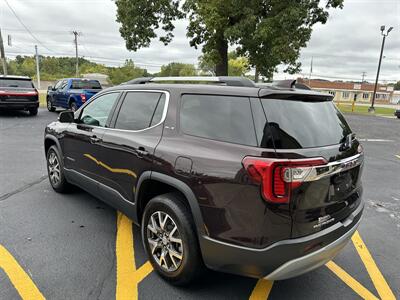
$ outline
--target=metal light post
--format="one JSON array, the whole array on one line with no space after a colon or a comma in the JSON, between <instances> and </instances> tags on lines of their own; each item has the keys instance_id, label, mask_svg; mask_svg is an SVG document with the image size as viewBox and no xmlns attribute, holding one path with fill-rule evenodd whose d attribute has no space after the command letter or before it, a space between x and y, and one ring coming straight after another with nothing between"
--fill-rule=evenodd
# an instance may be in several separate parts
<instances>
[{"instance_id":1,"label":"metal light post","mask_svg":"<svg viewBox=\"0 0 400 300\"><path fill-rule=\"evenodd\" d=\"M380 29L381 29L381 34L383 37L380 54L377 73L376 78L373 95L371 107L369 107L368 111L371 112L375 112L374 104L375 100L378 82L381 64L383 53L385 42L385 40L388 35L393 28L394 27L390 27L385 34L385 25L382 25Z\"/></svg>"}]
</instances>

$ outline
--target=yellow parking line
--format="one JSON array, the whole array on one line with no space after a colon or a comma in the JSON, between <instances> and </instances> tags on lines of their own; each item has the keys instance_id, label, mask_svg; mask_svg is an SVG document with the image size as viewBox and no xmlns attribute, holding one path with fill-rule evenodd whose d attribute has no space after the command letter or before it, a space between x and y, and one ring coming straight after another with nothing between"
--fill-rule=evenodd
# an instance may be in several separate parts
<instances>
[{"instance_id":1,"label":"yellow parking line","mask_svg":"<svg viewBox=\"0 0 400 300\"><path fill-rule=\"evenodd\" d=\"M385 300L388 299L396 299L394 295L382 274L377 266L368 249L362 240L357 230L352 238L353 243L360 257L363 262L372 281L381 298Z\"/></svg>"},{"instance_id":2,"label":"yellow parking line","mask_svg":"<svg viewBox=\"0 0 400 300\"><path fill-rule=\"evenodd\" d=\"M265 279L259 279L251 294L249 298L249 300L264 300L268 299L270 293L273 285L274 281L270 281Z\"/></svg>"},{"instance_id":3,"label":"yellow parking line","mask_svg":"<svg viewBox=\"0 0 400 300\"><path fill-rule=\"evenodd\" d=\"M364 299L379 299L375 296L368 290L350 275L344 270L332 261L331 261L326 264L328 268L346 284L352 289L361 297Z\"/></svg>"},{"instance_id":4,"label":"yellow parking line","mask_svg":"<svg viewBox=\"0 0 400 300\"><path fill-rule=\"evenodd\" d=\"M396 157L400 159L400 155L395 155Z\"/></svg>"},{"instance_id":5,"label":"yellow parking line","mask_svg":"<svg viewBox=\"0 0 400 300\"><path fill-rule=\"evenodd\" d=\"M138 285L153 269L151 265L148 261L137 270L136 267L134 252L134 244L131 220L118 211L117 222L116 252L117 268L116 266L117 272L116 300L124 300L128 299L133 300L138 299Z\"/></svg>"},{"instance_id":6,"label":"yellow parking line","mask_svg":"<svg viewBox=\"0 0 400 300\"><path fill-rule=\"evenodd\" d=\"M14 286L18 292L22 299L26 300L30 299L35 300L40 300L45 299L42 294L33 282L31 278L29 277L18 263L14 258L7 250L7 249L0 245L0 268L2 268L9 278L11 282Z\"/></svg>"}]
</instances>

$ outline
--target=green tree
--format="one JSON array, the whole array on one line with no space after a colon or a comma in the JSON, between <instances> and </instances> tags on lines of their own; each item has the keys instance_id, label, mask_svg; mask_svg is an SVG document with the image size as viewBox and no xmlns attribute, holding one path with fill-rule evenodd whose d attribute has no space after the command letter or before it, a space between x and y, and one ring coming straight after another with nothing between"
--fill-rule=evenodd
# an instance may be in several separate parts
<instances>
[{"instance_id":1,"label":"green tree","mask_svg":"<svg viewBox=\"0 0 400 300\"><path fill-rule=\"evenodd\" d=\"M157 32L164 32L158 39L166 45L172 40L174 27L173 21L186 16L189 20L187 35L190 39L190 45L197 48L202 45L202 50L216 65L216 75L228 75L228 45L237 45L238 54L248 58L250 65L257 68L263 75L270 76L279 64L286 64L286 72L296 72L300 67L298 60L300 49L305 46L311 35L313 25L317 23L325 23L328 18L328 8L342 8L344 0L304 0L300 1L288 0L223 0L187 0L183 1L175 0L117 0L117 20L121 25L120 30L121 36L125 39L127 48L135 51L142 47L148 47L152 39L157 37Z\"/></svg>"},{"instance_id":2,"label":"green tree","mask_svg":"<svg viewBox=\"0 0 400 300\"><path fill-rule=\"evenodd\" d=\"M196 71L195 67L191 64L187 64L175 62L173 62L166 65L161 66L161 70L158 75L161 76L193 76L197 74Z\"/></svg>"},{"instance_id":3,"label":"green tree","mask_svg":"<svg viewBox=\"0 0 400 300\"><path fill-rule=\"evenodd\" d=\"M237 51L230 51L228 54L228 76L243 76L250 71L250 68L248 60L246 57L238 56ZM206 75L211 75L209 74L215 75L216 65L212 58L209 55L205 54L199 57L199 68L201 69L202 73Z\"/></svg>"},{"instance_id":4,"label":"green tree","mask_svg":"<svg viewBox=\"0 0 400 300\"><path fill-rule=\"evenodd\" d=\"M121 67L113 68L109 68L109 72L108 73L110 80L113 84L118 84L140 77L144 77L148 76L147 70L137 67L132 60L126 60L124 65Z\"/></svg>"},{"instance_id":5,"label":"green tree","mask_svg":"<svg viewBox=\"0 0 400 300\"><path fill-rule=\"evenodd\" d=\"M400 81L397 81L394 85L394 90L400 90Z\"/></svg>"}]
</instances>

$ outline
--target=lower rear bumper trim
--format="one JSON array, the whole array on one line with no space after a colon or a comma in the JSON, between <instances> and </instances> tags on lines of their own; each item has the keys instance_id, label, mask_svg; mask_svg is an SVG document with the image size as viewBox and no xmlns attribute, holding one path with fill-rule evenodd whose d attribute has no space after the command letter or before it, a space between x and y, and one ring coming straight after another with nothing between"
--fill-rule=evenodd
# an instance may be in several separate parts
<instances>
[{"instance_id":1,"label":"lower rear bumper trim","mask_svg":"<svg viewBox=\"0 0 400 300\"><path fill-rule=\"evenodd\" d=\"M338 253L349 241L356 230L361 220L361 218L356 225L350 230L345 234L338 239L326 246L316 251L301 257L291 260L287 262L271 273L264 278L271 280L282 280L301 275L319 267L325 264L335 257Z\"/></svg>"}]
</instances>

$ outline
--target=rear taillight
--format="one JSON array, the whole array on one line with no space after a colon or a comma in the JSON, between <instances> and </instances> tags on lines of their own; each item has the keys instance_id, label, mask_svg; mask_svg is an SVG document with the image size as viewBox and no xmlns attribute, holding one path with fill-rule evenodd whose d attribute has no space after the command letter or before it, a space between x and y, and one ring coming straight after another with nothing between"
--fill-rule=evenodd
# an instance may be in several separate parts
<instances>
[{"instance_id":1,"label":"rear taillight","mask_svg":"<svg viewBox=\"0 0 400 300\"><path fill-rule=\"evenodd\" d=\"M82 102L86 102L87 98L86 100L86 95L84 94L79 95L81 96L81 100Z\"/></svg>"},{"instance_id":2,"label":"rear taillight","mask_svg":"<svg viewBox=\"0 0 400 300\"><path fill-rule=\"evenodd\" d=\"M300 186L310 173L314 166L318 166L327 164L327 161L323 158L301 159L270 159L258 157L245 157L242 162L243 165L252 181L257 184L261 185L262 196L266 201L274 203L289 203L290 195L292 190Z\"/></svg>"}]
</instances>

